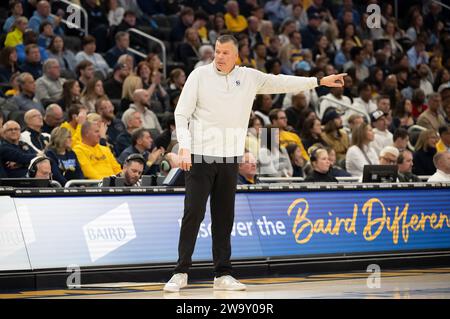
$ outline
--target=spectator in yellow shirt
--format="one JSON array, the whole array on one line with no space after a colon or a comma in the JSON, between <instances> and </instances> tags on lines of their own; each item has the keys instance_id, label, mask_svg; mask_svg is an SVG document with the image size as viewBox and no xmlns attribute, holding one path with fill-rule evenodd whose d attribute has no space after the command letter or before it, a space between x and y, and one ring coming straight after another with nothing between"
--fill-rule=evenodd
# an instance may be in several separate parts
<instances>
[{"instance_id":1,"label":"spectator in yellow shirt","mask_svg":"<svg viewBox=\"0 0 450 319\"><path fill-rule=\"evenodd\" d=\"M4 43L5 47L15 47L18 45L23 43L23 34L28 26L28 19L25 17L20 17L15 20L12 29L7 35Z\"/></svg>"},{"instance_id":2,"label":"spectator in yellow shirt","mask_svg":"<svg viewBox=\"0 0 450 319\"><path fill-rule=\"evenodd\" d=\"M208 37L208 30L206 26L208 22L209 18L207 14L201 11L195 13L195 15L194 22L192 27L197 30L199 36L202 43L206 44L210 43Z\"/></svg>"},{"instance_id":3,"label":"spectator in yellow shirt","mask_svg":"<svg viewBox=\"0 0 450 319\"><path fill-rule=\"evenodd\" d=\"M438 152L450 152L450 125L440 126L439 131L440 138L436 146L437 153Z\"/></svg>"},{"instance_id":4,"label":"spectator in yellow shirt","mask_svg":"<svg viewBox=\"0 0 450 319\"><path fill-rule=\"evenodd\" d=\"M248 45L249 44L242 44L239 49L238 58L236 62L237 65L253 66L251 67L256 68L256 63L254 59L250 56L250 49Z\"/></svg>"},{"instance_id":5,"label":"spectator in yellow shirt","mask_svg":"<svg viewBox=\"0 0 450 319\"><path fill-rule=\"evenodd\" d=\"M61 124L61 126L69 130L71 134L72 138L72 145L74 146L81 143L81 128L82 124L86 121L87 115L87 107L80 104L74 104L69 107L68 114L68 120Z\"/></svg>"},{"instance_id":6,"label":"spectator in yellow shirt","mask_svg":"<svg viewBox=\"0 0 450 319\"><path fill-rule=\"evenodd\" d=\"M76 145L73 149L77 156L84 176L89 179L101 179L113 175L119 174L122 170L120 165L117 161L109 148L99 144L100 138L100 127L97 122L85 121L82 126L81 129L82 142Z\"/></svg>"},{"instance_id":7,"label":"spectator in yellow shirt","mask_svg":"<svg viewBox=\"0 0 450 319\"><path fill-rule=\"evenodd\" d=\"M303 144L298 134L291 132L287 131L288 126L286 113L282 110L278 108L274 108L276 109L271 110L269 114L270 122L271 120L272 125L276 126L279 130L280 145L285 148L289 144L296 144L300 149L303 158L307 161L310 161L309 156L305 149Z\"/></svg>"},{"instance_id":8,"label":"spectator in yellow shirt","mask_svg":"<svg viewBox=\"0 0 450 319\"><path fill-rule=\"evenodd\" d=\"M248 25L247 21L245 17L239 14L239 5L237 1L232 0L227 2L226 6L227 12L224 17L225 17L225 23L226 27L230 32L237 33L241 32L247 29Z\"/></svg>"}]
</instances>

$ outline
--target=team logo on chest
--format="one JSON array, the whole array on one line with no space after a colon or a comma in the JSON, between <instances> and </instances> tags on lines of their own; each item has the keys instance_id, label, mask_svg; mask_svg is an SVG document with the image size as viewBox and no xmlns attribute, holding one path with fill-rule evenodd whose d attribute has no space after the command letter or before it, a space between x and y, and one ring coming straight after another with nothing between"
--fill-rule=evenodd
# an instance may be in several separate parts
<instances>
[{"instance_id":1,"label":"team logo on chest","mask_svg":"<svg viewBox=\"0 0 450 319\"><path fill-rule=\"evenodd\" d=\"M236 82L236 86L240 86L241 83L240 80L236 80L235 84Z\"/></svg>"}]
</instances>

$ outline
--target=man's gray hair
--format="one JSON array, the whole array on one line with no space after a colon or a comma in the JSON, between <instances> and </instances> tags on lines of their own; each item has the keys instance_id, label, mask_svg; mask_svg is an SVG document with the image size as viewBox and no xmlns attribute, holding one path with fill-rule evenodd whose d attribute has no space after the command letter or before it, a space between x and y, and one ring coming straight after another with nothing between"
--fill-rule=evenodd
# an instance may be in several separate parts
<instances>
[{"instance_id":1,"label":"man's gray hair","mask_svg":"<svg viewBox=\"0 0 450 319\"><path fill-rule=\"evenodd\" d=\"M20 73L20 74L17 78L17 82L20 90L22 90L22 88L25 83L25 78L28 76L34 77L33 76L32 74L27 72L22 72L24 73Z\"/></svg>"},{"instance_id":2,"label":"man's gray hair","mask_svg":"<svg viewBox=\"0 0 450 319\"><path fill-rule=\"evenodd\" d=\"M62 109L58 104L54 103L53 103L49 105L48 105L45 111L45 115L54 115L56 109L58 109L58 108L62 110Z\"/></svg>"},{"instance_id":3,"label":"man's gray hair","mask_svg":"<svg viewBox=\"0 0 450 319\"><path fill-rule=\"evenodd\" d=\"M232 43L233 43L237 50L239 49L239 45L238 40L232 35L226 34L218 37L216 41L222 44L231 42Z\"/></svg>"},{"instance_id":4,"label":"man's gray hair","mask_svg":"<svg viewBox=\"0 0 450 319\"><path fill-rule=\"evenodd\" d=\"M394 157L398 157L400 153L399 154L399 150L396 147L392 146L387 146L383 148L380 153L380 157L384 157L386 154L390 154L396 156Z\"/></svg>"},{"instance_id":5,"label":"man's gray hair","mask_svg":"<svg viewBox=\"0 0 450 319\"><path fill-rule=\"evenodd\" d=\"M446 154L446 152L439 152L434 155L433 160L434 166L438 169L440 168L438 167L441 161Z\"/></svg>"},{"instance_id":6,"label":"man's gray hair","mask_svg":"<svg viewBox=\"0 0 450 319\"><path fill-rule=\"evenodd\" d=\"M53 58L50 58L46 60L43 65L43 70L44 74L46 74L49 68L53 66L54 65L58 65L59 67L59 63L58 60Z\"/></svg>"},{"instance_id":7,"label":"man's gray hair","mask_svg":"<svg viewBox=\"0 0 450 319\"><path fill-rule=\"evenodd\" d=\"M140 112L135 109L130 109L129 107L124 113L122 117L123 121L124 124L126 129L128 129L128 123L132 118L137 111L138 113Z\"/></svg>"}]
</instances>

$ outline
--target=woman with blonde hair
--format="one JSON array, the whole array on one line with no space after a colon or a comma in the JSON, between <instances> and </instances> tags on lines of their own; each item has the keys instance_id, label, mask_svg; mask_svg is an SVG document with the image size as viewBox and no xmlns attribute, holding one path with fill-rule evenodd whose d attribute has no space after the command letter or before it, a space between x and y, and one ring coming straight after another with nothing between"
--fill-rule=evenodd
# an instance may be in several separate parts
<instances>
[{"instance_id":1,"label":"woman with blonde hair","mask_svg":"<svg viewBox=\"0 0 450 319\"><path fill-rule=\"evenodd\" d=\"M133 56L128 54L124 54L120 56L117 61L117 64L124 64L128 65L130 72L130 74L134 74L134 67L135 61Z\"/></svg>"},{"instance_id":2,"label":"woman with blonde hair","mask_svg":"<svg viewBox=\"0 0 450 319\"><path fill-rule=\"evenodd\" d=\"M135 90L143 88L143 84L141 79L140 77L133 74L130 74L124 81L122 89L122 97L121 102L119 108L121 114L123 114L129 107L132 102L133 104L133 95Z\"/></svg>"},{"instance_id":3,"label":"woman with blonde hair","mask_svg":"<svg viewBox=\"0 0 450 319\"><path fill-rule=\"evenodd\" d=\"M84 177L76 155L72 150L72 137L70 131L63 127L57 127L52 130L50 142L47 146L45 151L45 155L50 158L51 162L53 179L59 182L63 187L70 179L83 179Z\"/></svg>"},{"instance_id":4,"label":"woman with blonde hair","mask_svg":"<svg viewBox=\"0 0 450 319\"><path fill-rule=\"evenodd\" d=\"M413 167L412 172L416 175L432 175L436 172L436 168L433 161L433 158L437 151L436 149L436 145L439 140L438 135L436 131L432 129L428 129L421 132L415 145L415 151L413 157Z\"/></svg>"},{"instance_id":5,"label":"woman with blonde hair","mask_svg":"<svg viewBox=\"0 0 450 319\"><path fill-rule=\"evenodd\" d=\"M28 26L28 20L27 18L22 16L23 17L19 17L15 20L13 25L10 31L6 36L6 38L4 43L5 47L15 47L18 45L23 43L23 34Z\"/></svg>"},{"instance_id":6,"label":"woman with blonde hair","mask_svg":"<svg viewBox=\"0 0 450 319\"><path fill-rule=\"evenodd\" d=\"M107 98L107 97L104 90L102 80L95 78L88 82L80 100L82 104L86 106L88 109L88 113L94 113L95 111L95 105L99 99Z\"/></svg>"},{"instance_id":7,"label":"woman with blonde hair","mask_svg":"<svg viewBox=\"0 0 450 319\"><path fill-rule=\"evenodd\" d=\"M305 182L323 183L327 183L332 182L336 183L339 181L330 173L331 166L331 162L329 158L328 152L326 148L319 144L316 144L319 146L313 146L308 150L312 150L309 154L310 158L310 162L313 169L313 171L305 178Z\"/></svg>"}]
</instances>

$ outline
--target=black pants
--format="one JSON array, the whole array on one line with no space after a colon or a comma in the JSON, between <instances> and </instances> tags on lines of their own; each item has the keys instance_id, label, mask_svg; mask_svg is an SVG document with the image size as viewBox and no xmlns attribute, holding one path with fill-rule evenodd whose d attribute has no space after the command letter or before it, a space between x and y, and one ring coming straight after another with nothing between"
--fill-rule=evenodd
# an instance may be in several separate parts
<instances>
[{"instance_id":1,"label":"black pants","mask_svg":"<svg viewBox=\"0 0 450 319\"><path fill-rule=\"evenodd\" d=\"M237 182L238 164L238 158L220 158L211 164L211 158L203 159L198 164L198 156L192 155L192 167L185 175L185 182L186 186L184 214L181 227L178 250L179 258L174 273L187 273L192 263L192 257L200 225L204 218L208 197L210 194L210 199L212 242L212 250L214 266L214 272L216 277L231 274L232 267L230 262L231 252L231 235L234 219L235 195Z\"/></svg>"}]
</instances>

